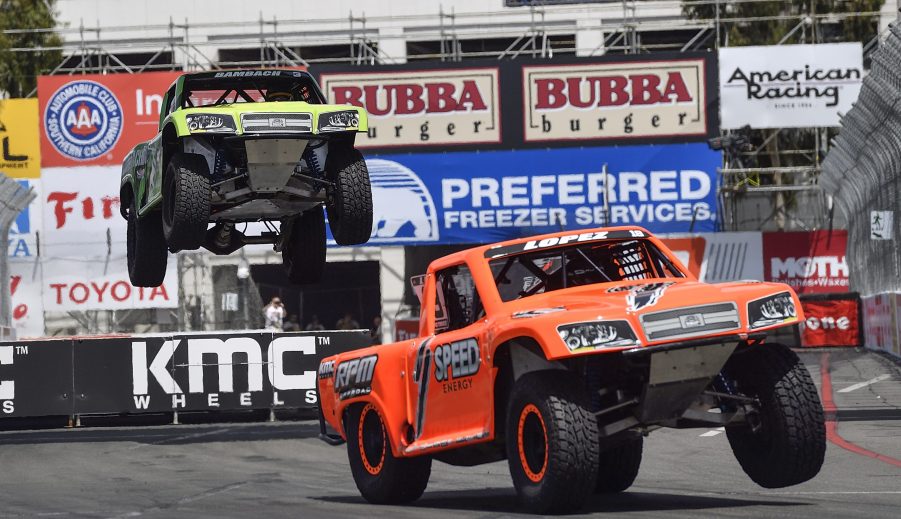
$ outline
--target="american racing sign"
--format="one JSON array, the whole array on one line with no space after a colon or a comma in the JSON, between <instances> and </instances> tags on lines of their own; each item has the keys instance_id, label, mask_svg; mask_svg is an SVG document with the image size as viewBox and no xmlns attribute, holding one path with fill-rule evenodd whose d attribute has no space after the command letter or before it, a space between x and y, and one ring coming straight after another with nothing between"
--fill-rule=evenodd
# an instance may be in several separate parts
<instances>
[{"instance_id":1,"label":"american racing sign","mask_svg":"<svg viewBox=\"0 0 901 519\"><path fill-rule=\"evenodd\" d=\"M706 58L699 57L690 59L657 60L549 65L529 65L522 68L524 142L701 136L708 134L708 99Z\"/></svg>"},{"instance_id":2,"label":"american racing sign","mask_svg":"<svg viewBox=\"0 0 901 519\"><path fill-rule=\"evenodd\" d=\"M344 73L323 72L320 76L320 84L330 103L347 104L364 107L369 114L369 133L358 137L356 143L360 148L468 144L501 142L499 75L497 67L459 69L384 71L369 73L352 72Z\"/></svg>"}]
</instances>

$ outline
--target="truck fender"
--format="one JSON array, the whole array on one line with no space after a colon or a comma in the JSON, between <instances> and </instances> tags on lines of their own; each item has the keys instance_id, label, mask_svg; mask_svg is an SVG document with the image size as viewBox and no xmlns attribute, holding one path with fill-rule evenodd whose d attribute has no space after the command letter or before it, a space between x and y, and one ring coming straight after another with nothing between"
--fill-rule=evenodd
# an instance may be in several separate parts
<instances>
[{"instance_id":1,"label":"truck fender","mask_svg":"<svg viewBox=\"0 0 901 519\"><path fill-rule=\"evenodd\" d=\"M339 406L338 410L340 418L338 422L339 426L339 433L346 441L347 437L347 432L345 429L345 414L352 408L358 406L362 406L368 403L372 404L380 415L387 430L388 442L395 457L403 457L403 450L400 439L402 435L402 425L395 422L387 412L383 401L377 393L372 393L364 397L360 397L352 400Z\"/></svg>"},{"instance_id":2,"label":"truck fender","mask_svg":"<svg viewBox=\"0 0 901 519\"><path fill-rule=\"evenodd\" d=\"M509 350L514 379L517 380L527 373L538 371L551 370L564 370L567 368L563 364L557 361L550 361L546 359L541 349L531 341L525 343L517 341L510 345Z\"/></svg>"}]
</instances>

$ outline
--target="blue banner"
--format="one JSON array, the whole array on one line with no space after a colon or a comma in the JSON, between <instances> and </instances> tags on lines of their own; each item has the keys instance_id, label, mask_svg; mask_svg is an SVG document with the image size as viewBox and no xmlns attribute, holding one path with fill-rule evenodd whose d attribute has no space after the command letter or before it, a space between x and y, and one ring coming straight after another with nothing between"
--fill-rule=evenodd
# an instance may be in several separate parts
<instances>
[{"instance_id":1,"label":"blue banner","mask_svg":"<svg viewBox=\"0 0 901 519\"><path fill-rule=\"evenodd\" d=\"M374 202L374 230L370 245L485 243L542 233L611 225L640 225L655 233L716 231L717 169L721 164L721 155L702 143L501 151L382 155L367 157Z\"/></svg>"}]
</instances>

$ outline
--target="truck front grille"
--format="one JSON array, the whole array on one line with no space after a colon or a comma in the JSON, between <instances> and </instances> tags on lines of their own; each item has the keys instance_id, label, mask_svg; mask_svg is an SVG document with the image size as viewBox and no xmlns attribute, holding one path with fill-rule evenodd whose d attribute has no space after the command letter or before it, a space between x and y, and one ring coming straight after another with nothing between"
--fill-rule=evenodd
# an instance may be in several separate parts
<instances>
[{"instance_id":1,"label":"truck front grille","mask_svg":"<svg viewBox=\"0 0 901 519\"><path fill-rule=\"evenodd\" d=\"M736 304L731 302L703 306L689 307L646 314L639 317L645 334L650 341L690 337L698 337L740 328L739 317Z\"/></svg>"},{"instance_id":2,"label":"truck front grille","mask_svg":"<svg viewBox=\"0 0 901 519\"><path fill-rule=\"evenodd\" d=\"M245 133L308 133L312 132L312 115L309 113L251 113L241 115L241 122Z\"/></svg>"}]
</instances>

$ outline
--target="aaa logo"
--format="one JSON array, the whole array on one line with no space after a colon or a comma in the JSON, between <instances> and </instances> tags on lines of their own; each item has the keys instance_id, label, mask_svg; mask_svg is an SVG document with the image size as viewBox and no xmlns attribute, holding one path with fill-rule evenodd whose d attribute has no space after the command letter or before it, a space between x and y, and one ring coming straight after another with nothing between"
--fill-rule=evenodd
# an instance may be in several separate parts
<instances>
[{"instance_id":1,"label":"aaa logo","mask_svg":"<svg viewBox=\"0 0 901 519\"><path fill-rule=\"evenodd\" d=\"M123 129L123 115L121 105L113 93L101 84L91 81L73 81L63 86L55 92L48 102L44 115L45 129L48 139L55 149L68 158L84 161L98 158L112 149L118 141Z\"/></svg>"}]
</instances>

